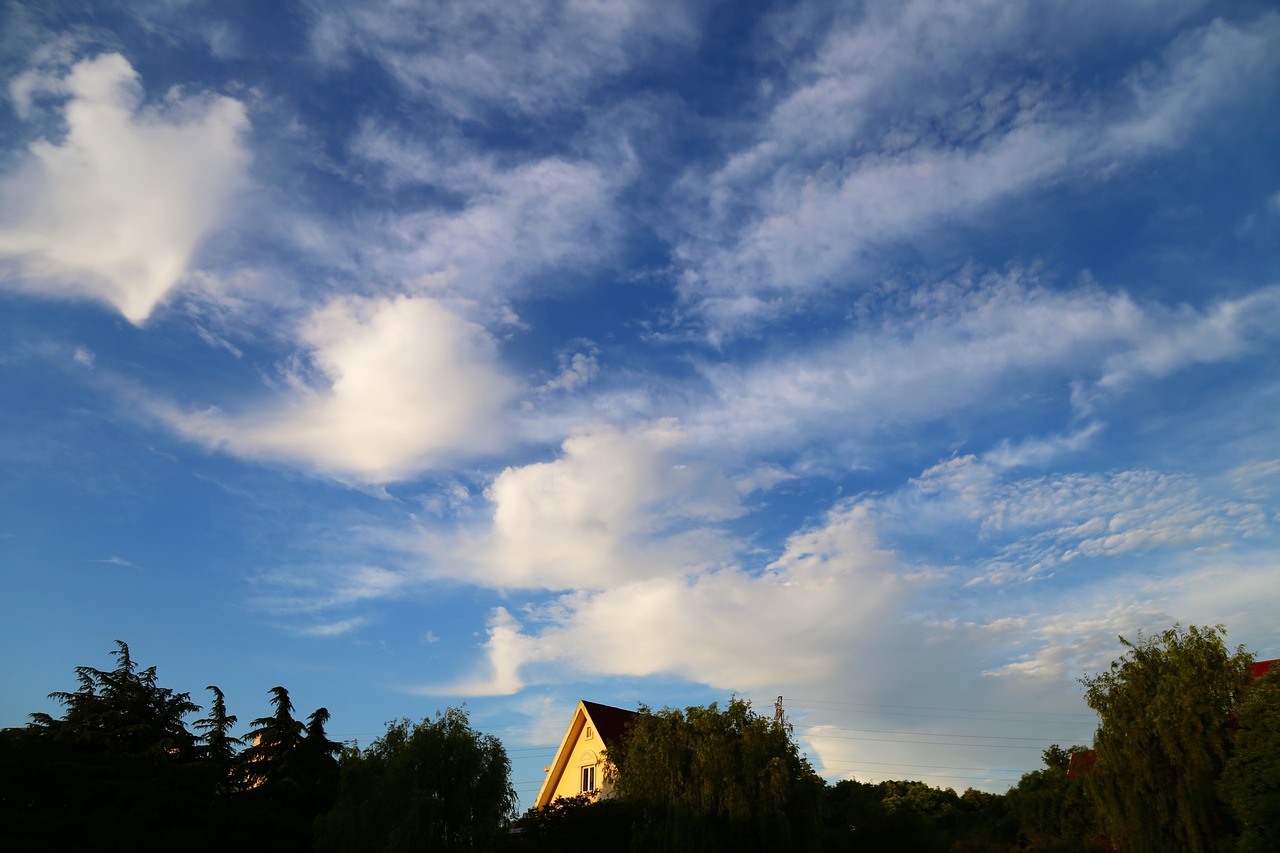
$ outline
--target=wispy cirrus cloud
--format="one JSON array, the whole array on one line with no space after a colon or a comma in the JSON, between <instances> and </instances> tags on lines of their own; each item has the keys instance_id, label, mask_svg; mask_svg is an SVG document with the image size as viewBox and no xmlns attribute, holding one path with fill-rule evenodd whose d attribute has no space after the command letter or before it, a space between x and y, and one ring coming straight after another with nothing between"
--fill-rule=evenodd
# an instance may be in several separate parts
<instances>
[{"instance_id":1,"label":"wispy cirrus cloud","mask_svg":"<svg viewBox=\"0 0 1280 853\"><path fill-rule=\"evenodd\" d=\"M135 569L140 568L135 564L127 559L114 555L107 558L91 560L88 562L100 563L127 568L131 568Z\"/></svg>"},{"instance_id":2,"label":"wispy cirrus cloud","mask_svg":"<svg viewBox=\"0 0 1280 853\"><path fill-rule=\"evenodd\" d=\"M1021 480L1006 479L1003 470L969 455L939 463L914 480L898 511L910 516L920 503L928 503L928 513L966 517L984 538L1002 544L975 581L999 583L1051 574L1078 560L1194 548L1220 548L1262 534L1267 528L1267 515L1260 506L1246 501L1206 495L1192 476L1135 469L1104 474L1060 474Z\"/></svg>"},{"instance_id":3,"label":"wispy cirrus cloud","mask_svg":"<svg viewBox=\"0 0 1280 853\"><path fill-rule=\"evenodd\" d=\"M66 128L65 136L34 141L0 185L0 262L10 267L2 286L47 296L97 299L113 306L135 325L144 322L184 275L199 244L223 222L235 193L248 184L249 151L242 140L249 125L243 104L228 97L171 90L163 100L145 103L139 75L122 55L110 53L79 61L69 68L38 68L19 76L9 86L19 115L25 117L51 97Z\"/></svg>"},{"instance_id":4,"label":"wispy cirrus cloud","mask_svg":"<svg viewBox=\"0 0 1280 853\"><path fill-rule=\"evenodd\" d=\"M866 327L853 320L845 332L813 346L753 362L706 364L701 370L714 395L686 417L690 432L705 441L734 447L769 446L780 440L796 447L798 435L817 442L855 438L864 442L904 425L917 425L1008 399L1016 388L1035 388L1039 394L1055 394L1086 411L1099 394L1122 396L1136 379L1166 377L1195 364L1237 360L1266 347L1280 324L1271 322L1280 308L1280 287L1267 287L1240 298L1217 300L1200 309L1185 307L1176 310L1091 287L1051 291L1026 270L951 281L912 292L908 306L895 307L892 297L879 304L876 324ZM1055 439L1002 445L992 453L1010 465L1084 446L1102 427L1096 422Z\"/></svg>"},{"instance_id":5,"label":"wispy cirrus cloud","mask_svg":"<svg viewBox=\"0 0 1280 853\"><path fill-rule=\"evenodd\" d=\"M319 638L329 638L343 636L353 633L365 625L368 620L361 617L351 618L316 624L298 628L294 631L301 636Z\"/></svg>"},{"instance_id":6,"label":"wispy cirrus cloud","mask_svg":"<svg viewBox=\"0 0 1280 853\"><path fill-rule=\"evenodd\" d=\"M877 252L904 241L928 241L931 231L954 221L970 221L1000 201L1066 179L1096 180L1151 153L1176 148L1227 104L1273 84L1278 63L1274 46L1280 38L1280 17L1266 14L1246 25L1217 21L1175 40L1158 61L1134 69L1119 88L1093 99L1065 99L1050 80L1002 82L1000 71L1041 28L1031 13L993 4L871 4L864 18L836 24L794 89L775 104L752 144L729 157L719 169L686 185L709 188L696 212L714 227L689 230L709 238L683 241L677 250L685 268L680 288L684 300L704 317L712 339L739 333L770 317L798 310L814 294L861 279Z\"/></svg>"},{"instance_id":7,"label":"wispy cirrus cloud","mask_svg":"<svg viewBox=\"0 0 1280 853\"><path fill-rule=\"evenodd\" d=\"M312 44L319 59L331 63L344 63L351 52L363 53L383 65L411 94L429 99L454 116L470 119L495 109L524 115L555 111L582 98L591 88L658 53L664 45L693 41L696 4L626 0L599 2L577 0L555 5L520 2L445 2L422 6L393 2L366 3L358 7L313 0Z\"/></svg>"}]
</instances>

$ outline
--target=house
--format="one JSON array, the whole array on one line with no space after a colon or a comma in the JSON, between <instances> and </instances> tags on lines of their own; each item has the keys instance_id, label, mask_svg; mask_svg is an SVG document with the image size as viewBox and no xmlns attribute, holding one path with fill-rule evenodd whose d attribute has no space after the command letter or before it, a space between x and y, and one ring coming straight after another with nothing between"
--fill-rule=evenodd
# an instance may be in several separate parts
<instances>
[{"instance_id":1,"label":"house","mask_svg":"<svg viewBox=\"0 0 1280 853\"><path fill-rule=\"evenodd\" d=\"M632 711L582 700L578 704L553 761L546 769L547 774L534 803L535 807L544 807L559 797L569 797L585 794L595 797L608 797L610 792L605 773L608 746L619 743L625 728L637 714Z\"/></svg>"}]
</instances>

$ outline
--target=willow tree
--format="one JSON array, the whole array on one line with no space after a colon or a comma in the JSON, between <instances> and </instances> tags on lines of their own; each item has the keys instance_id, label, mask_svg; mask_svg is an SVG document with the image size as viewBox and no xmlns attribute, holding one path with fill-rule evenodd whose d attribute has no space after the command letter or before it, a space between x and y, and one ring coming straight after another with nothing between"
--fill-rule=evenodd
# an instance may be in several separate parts
<instances>
[{"instance_id":1,"label":"willow tree","mask_svg":"<svg viewBox=\"0 0 1280 853\"><path fill-rule=\"evenodd\" d=\"M1280 666L1273 666L1267 674L1252 684L1241 701L1237 712L1238 726L1233 754L1226 767L1221 787L1224 796L1231 806L1240 827L1239 852L1244 853L1261 853L1280 849Z\"/></svg>"},{"instance_id":2,"label":"willow tree","mask_svg":"<svg viewBox=\"0 0 1280 853\"><path fill-rule=\"evenodd\" d=\"M631 806L633 849L726 851L748 849L813 850L819 829L818 803L823 784L794 745L790 726L753 713L749 702L734 698L723 711L715 705L652 712L643 708L624 732L620 743L608 751L616 794Z\"/></svg>"},{"instance_id":3,"label":"willow tree","mask_svg":"<svg viewBox=\"0 0 1280 853\"><path fill-rule=\"evenodd\" d=\"M516 796L510 782L510 762L499 739L474 730L464 709L453 708L413 725L408 719L388 724L388 732L363 751L349 748L343 755L339 791L334 807L317 821L316 851L411 851L424 850L475 851L496 849L515 810Z\"/></svg>"},{"instance_id":4,"label":"willow tree","mask_svg":"<svg viewBox=\"0 0 1280 853\"><path fill-rule=\"evenodd\" d=\"M1082 680L1087 689L1086 702L1099 714L1100 724L1095 735L1096 766L1085 779L1104 829L1126 853L1162 853L1173 850L1197 853L1214 849L1228 812L1216 795L1216 786L1230 753L1230 719L1248 679L1251 656L1241 647L1231 653L1225 642L1225 628L1176 627L1132 643L1120 638L1128 651L1105 672Z\"/></svg>"}]
</instances>

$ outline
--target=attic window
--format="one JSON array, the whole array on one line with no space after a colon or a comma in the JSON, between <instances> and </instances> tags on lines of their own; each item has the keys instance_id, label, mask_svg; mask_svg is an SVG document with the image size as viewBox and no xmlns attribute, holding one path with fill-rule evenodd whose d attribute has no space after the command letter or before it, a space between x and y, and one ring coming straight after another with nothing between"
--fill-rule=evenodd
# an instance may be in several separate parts
<instances>
[{"instance_id":1,"label":"attic window","mask_svg":"<svg viewBox=\"0 0 1280 853\"><path fill-rule=\"evenodd\" d=\"M592 727L588 726L585 729L585 739L593 739L593 732Z\"/></svg>"},{"instance_id":2,"label":"attic window","mask_svg":"<svg viewBox=\"0 0 1280 853\"><path fill-rule=\"evenodd\" d=\"M590 792L595 790L595 766L581 767L581 786L580 791L585 793Z\"/></svg>"}]
</instances>

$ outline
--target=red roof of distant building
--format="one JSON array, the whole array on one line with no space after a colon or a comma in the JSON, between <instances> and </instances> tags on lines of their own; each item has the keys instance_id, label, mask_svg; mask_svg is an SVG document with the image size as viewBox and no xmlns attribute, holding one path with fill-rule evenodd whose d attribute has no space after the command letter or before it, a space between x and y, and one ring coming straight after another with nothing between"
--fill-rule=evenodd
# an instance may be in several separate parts
<instances>
[{"instance_id":1,"label":"red roof of distant building","mask_svg":"<svg viewBox=\"0 0 1280 853\"><path fill-rule=\"evenodd\" d=\"M1280 663L1280 659L1273 659L1271 660L1255 662L1252 666L1252 674L1254 678L1259 678L1266 674L1275 664Z\"/></svg>"},{"instance_id":2,"label":"red roof of distant building","mask_svg":"<svg viewBox=\"0 0 1280 853\"><path fill-rule=\"evenodd\" d=\"M1096 766L1097 760L1097 753L1093 750L1083 750L1071 753L1067 775L1069 779L1074 779L1086 774Z\"/></svg>"}]
</instances>

